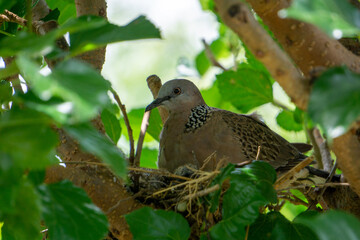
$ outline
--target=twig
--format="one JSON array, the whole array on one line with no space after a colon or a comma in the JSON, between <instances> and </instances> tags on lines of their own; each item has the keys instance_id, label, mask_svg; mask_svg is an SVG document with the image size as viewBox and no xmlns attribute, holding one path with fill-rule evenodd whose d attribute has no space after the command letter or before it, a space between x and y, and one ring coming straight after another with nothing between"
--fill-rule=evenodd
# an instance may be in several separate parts
<instances>
[{"instance_id":1,"label":"twig","mask_svg":"<svg viewBox=\"0 0 360 240\"><path fill-rule=\"evenodd\" d=\"M25 19L20 17L14 13L11 12L7 10L5 10L3 14L0 14L0 22L13 22L18 24L22 26L27 26L27 22L29 22Z\"/></svg>"},{"instance_id":2,"label":"twig","mask_svg":"<svg viewBox=\"0 0 360 240\"><path fill-rule=\"evenodd\" d=\"M118 95L115 91L114 89L111 89L113 96L117 103L120 108L124 118L125 125L126 125L129 138L130 146L130 150L129 159L130 165L133 165L134 163L134 141L133 134L127 114L125 105L123 105Z\"/></svg>"},{"instance_id":3,"label":"twig","mask_svg":"<svg viewBox=\"0 0 360 240\"><path fill-rule=\"evenodd\" d=\"M140 195L144 193L140 191L141 192L138 192L132 196L122 199L121 199L114 205L108 209L105 213L107 215L109 214L118 207L120 206L120 204L126 201L135 199L136 197L140 196L142 196Z\"/></svg>"},{"instance_id":4,"label":"twig","mask_svg":"<svg viewBox=\"0 0 360 240\"><path fill-rule=\"evenodd\" d=\"M258 160L260 154L261 148L260 144L258 147L257 154L255 160Z\"/></svg>"},{"instance_id":5,"label":"twig","mask_svg":"<svg viewBox=\"0 0 360 240\"><path fill-rule=\"evenodd\" d=\"M183 201L188 200L194 198L196 198L208 195L208 194L216 191L220 189L220 186L217 184L213 186L200 191L194 193L186 196L182 199Z\"/></svg>"},{"instance_id":6,"label":"twig","mask_svg":"<svg viewBox=\"0 0 360 240\"><path fill-rule=\"evenodd\" d=\"M245 238L244 240L248 240L249 231L250 225L247 225L246 229L246 233Z\"/></svg>"},{"instance_id":7,"label":"twig","mask_svg":"<svg viewBox=\"0 0 360 240\"><path fill-rule=\"evenodd\" d=\"M286 200L290 202L295 205L303 205L307 207L308 207L308 203L297 197L293 195L291 196L279 196L278 198Z\"/></svg>"},{"instance_id":8,"label":"twig","mask_svg":"<svg viewBox=\"0 0 360 240\"><path fill-rule=\"evenodd\" d=\"M328 146L326 140L323 139L318 128L314 128L313 133L314 138L319 148L323 164L323 169L328 172L331 171L333 164L330 151Z\"/></svg>"},{"instance_id":9,"label":"twig","mask_svg":"<svg viewBox=\"0 0 360 240\"><path fill-rule=\"evenodd\" d=\"M153 192L153 197L154 196L167 191L172 190L179 187L189 184L195 183L210 179L212 177L218 174L219 172L220 171L216 171L209 173L209 174L199 178L190 180L186 182L180 183L176 185L169 187L165 189L163 189L154 193Z\"/></svg>"},{"instance_id":10,"label":"twig","mask_svg":"<svg viewBox=\"0 0 360 240\"><path fill-rule=\"evenodd\" d=\"M302 185L294 186L287 188L282 189L278 189L275 191L279 192L287 190L296 189L302 189L308 187L325 187L342 186L350 186L350 184L348 183L325 183L321 184L307 185Z\"/></svg>"},{"instance_id":11,"label":"twig","mask_svg":"<svg viewBox=\"0 0 360 240\"><path fill-rule=\"evenodd\" d=\"M137 167L140 165L140 160L143 143L148 125L149 125L150 111L144 113L141 125L140 133L137 145L137 147L134 162L134 166Z\"/></svg>"},{"instance_id":12,"label":"twig","mask_svg":"<svg viewBox=\"0 0 360 240\"><path fill-rule=\"evenodd\" d=\"M311 129L306 128L306 130L308 137L309 138L311 143L313 146L313 155L314 155L316 160L317 168L321 169L325 169L324 168L322 157L321 155L319 146L314 136L314 134L315 128L309 128ZM305 124L306 126L306 123Z\"/></svg>"},{"instance_id":13,"label":"twig","mask_svg":"<svg viewBox=\"0 0 360 240\"><path fill-rule=\"evenodd\" d=\"M212 65L220 68L225 71L228 70L220 64L216 59L211 50L209 45L208 45L204 39L202 39L203 44L205 48L205 53L207 57L210 61Z\"/></svg>"},{"instance_id":14,"label":"twig","mask_svg":"<svg viewBox=\"0 0 360 240\"><path fill-rule=\"evenodd\" d=\"M314 158L315 157L311 156L302 161L285 174L282 176L275 182L274 187L276 189L281 188L291 180L291 178L292 178L304 168L311 163L314 159Z\"/></svg>"},{"instance_id":15,"label":"twig","mask_svg":"<svg viewBox=\"0 0 360 240\"><path fill-rule=\"evenodd\" d=\"M167 177L179 179L187 181L191 180L193 179L189 178L182 176L176 175L169 172L166 172L162 170L154 169L149 169L138 167L127 167L128 170L131 171L148 173L160 175ZM105 163L99 162L95 162L77 161L64 161L59 163L70 164L81 164L94 165L107 167L110 165Z\"/></svg>"}]
</instances>

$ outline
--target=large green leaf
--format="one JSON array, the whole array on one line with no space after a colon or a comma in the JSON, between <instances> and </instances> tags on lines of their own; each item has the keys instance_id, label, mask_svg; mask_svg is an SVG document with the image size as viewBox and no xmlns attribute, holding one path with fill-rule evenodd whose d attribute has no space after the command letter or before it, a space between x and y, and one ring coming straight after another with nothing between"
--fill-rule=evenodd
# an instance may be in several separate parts
<instances>
[{"instance_id":1,"label":"large green leaf","mask_svg":"<svg viewBox=\"0 0 360 240\"><path fill-rule=\"evenodd\" d=\"M88 27L88 25L86 29L76 32L70 34L70 50L75 54L95 49L104 46L109 43L132 40L144 39L153 38L160 38L160 31L148 20L144 16L140 16L125 26L121 27L108 22L104 19L100 20L100 17L92 16L83 16L78 18L78 21L83 21L83 24L88 23L88 24L95 20L98 24L94 27Z\"/></svg>"},{"instance_id":2,"label":"large green leaf","mask_svg":"<svg viewBox=\"0 0 360 240\"><path fill-rule=\"evenodd\" d=\"M106 109L104 109L101 114L101 116L102 122L105 128L106 133L115 144L117 143L120 137L121 133L121 129L120 122L113 113Z\"/></svg>"},{"instance_id":3,"label":"large green leaf","mask_svg":"<svg viewBox=\"0 0 360 240\"><path fill-rule=\"evenodd\" d=\"M70 181L63 181L58 183L46 185L39 185L38 190L41 196L42 206L43 206L42 211L45 222L49 230L49 238L55 240L61 240L65 239L72 240L84 239L91 240L98 240L105 236L108 231L108 223L106 217L99 208L94 205L83 189L75 186Z\"/></svg>"},{"instance_id":4,"label":"large green leaf","mask_svg":"<svg viewBox=\"0 0 360 240\"><path fill-rule=\"evenodd\" d=\"M338 0L319 0L315 1L311 0L297 0L292 3L291 7L286 10L287 16L293 18L301 20L316 25L324 31L329 35L334 37L339 38L343 35L349 36L356 35L360 33L360 17L359 10L355 7L351 5L348 1Z\"/></svg>"},{"instance_id":5,"label":"large green leaf","mask_svg":"<svg viewBox=\"0 0 360 240\"><path fill-rule=\"evenodd\" d=\"M223 220L216 224L210 231L210 236L214 239L241 239L245 237L245 226L253 223L259 214L259 207L267 204L271 202L276 202L277 198L276 193L271 184L276 180L276 174L274 169L268 164L264 162L256 161L245 168L236 169L230 173L230 187L223 196L223 212L222 214ZM224 179L225 176L221 177Z\"/></svg>"},{"instance_id":6,"label":"large green leaf","mask_svg":"<svg viewBox=\"0 0 360 240\"><path fill-rule=\"evenodd\" d=\"M238 71L226 71L219 75L218 74L216 82L223 99L229 101L238 109L243 112L247 112L251 109L269 102L273 101L272 88L270 80L266 74L261 71L257 71L249 68L239 68Z\"/></svg>"},{"instance_id":7,"label":"large green leaf","mask_svg":"<svg viewBox=\"0 0 360 240\"><path fill-rule=\"evenodd\" d=\"M3 239L16 240L20 240L27 239L31 240L40 239L40 202L37 194L34 188L30 182L25 180L25 179L18 184L20 185L13 186L14 190L14 211L6 213L0 210L0 222L4 222L4 226L2 228L2 233Z\"/></svg>"},{"instance_id":8,"label":"large green leaf","mask_svg":"<svg viewBox=\"0 0 360 240\"><path fill-rule=\"evenodd\" d=\"M6 37L0 40L0 56L5 57L9 56L13 56L19 53L19 52L33 55L38 56L49 53L54 47L54 42L56 38L56 35L53 31L45 35L41 36L30 33L23 31L19 31L15 37L11 36Z\"/></svg>"},{"instance_id":9,"label":"large green leaf","mask_svg":"<svg viewBox=\"0 0 360 240\"><path fill-rule=\"evenodd\" d=\"M277 115L276 120L278 125L284 129L288 131L293 131L297 132L303 130L303 125L295 120L295 114L293 111L287 110L283 110Z\"/></svg>"},{"instance_id":10,"label":"large green leaf","mask_svg":"<svg viewBox=\"0 0 360 240\"><path fill-rule=\"evenodd\" d=\"M293 223L287 220L281 213L277 212L270 212L266 215L260 214L256 221L250 226L248 240L256 240L260 239L264 240L268 239L285 240L291 239L298 240L316 240L318 239L312 230L304 225L297 223Z\"/></svg>"},{"instance_id":11,"label":"large green leaf","mask_svg":"<svg viewBox=\"0 0 360 240\"><path fill-rule=\"evenodd\" d=\"M340 211L330 210L325 213L312 216L307 216L302 214L293 220L295 223L299 223L304 225L311 229L317 236L319 240L334 240L341 239L352 240L356 240L360 239L360 221L354 216L348 213Z\"/></svg>"},{"instance_id":12,"label":"large green leaf","mask_svg":"<svg viewBox=\"0 0 360 240\"><path fill-rule=\"evenodd\" d=\"M128 224L133 235L134 239L139 240L143 239L146 240L171 240L187 240L190 235L190 228L187 221L179 214L174 212L162 210L154 210L149 207L145 207L126 215L125 218Z\"/></svg>"},{"instance_id":13,"label":"large green leaf","mask_svg":"<svg viewBox=\"0 0 360 240\"><path fill-rule=\"evenodd\" d=\"M308 108L309 114L313 121L320 124L325 130L329 137L334 138L344 133L353 121L359 119L360 115L360 75L352 72L345 67L336 67L325 71L315 82L310 97Z\"/></svg>"},{"instance_id":14,"label":"large green leaf","mask_svg":"<svg viewBox=\"0 0 360 240\"><path fill-rule=\"evenodd\" d=\"M17 167L24 169L28 168L33 169L40 169L50 164L54 163L55 157L55 148L58 142L58 138L54 131L51 129L52 120L44 114L28 109L19 109L14 107L9 111L5 112L0 118L0 152L8 154L15 163Z\"/></svg>"},{"instance_id":15,"label":"large green leaf","mask_svg":"<svg viewBox=\"0 0 360 240\"><path fill-rule=\"evenodd\" d=\"M126 165L125 157L121 150L116 147L108 138L101 134L90 125L88 124L76 124L78 125L64 126L64 129L74 138L78 141L82 149L89 153L93 154L106 163L110 165L110 167L119 177L124 178L126 175L127 170Z\"/></svg>"},{"instance_id":16,"label":"large green leaf","mask_svg":"<svg viewBox=\"0 0 360 240\"><path fill-rule=\"evenodd\" d=\"M62 112L70 115L69 121L76 122L81 121L85 121L94 117L102 107L108 106L110 103L107 92L110 88L110 83L106 80L94 69L88 65L79 61L74 60L70 60L59 63L54 69L51 75L45 76L39 73L39 68L35 63L25 56L19 56L17 62L25 79L27 80L34 91L40 98L47 100L53 96L61 97L65 101L65 105L58 109Z\"/></svg>"}]
</instances>

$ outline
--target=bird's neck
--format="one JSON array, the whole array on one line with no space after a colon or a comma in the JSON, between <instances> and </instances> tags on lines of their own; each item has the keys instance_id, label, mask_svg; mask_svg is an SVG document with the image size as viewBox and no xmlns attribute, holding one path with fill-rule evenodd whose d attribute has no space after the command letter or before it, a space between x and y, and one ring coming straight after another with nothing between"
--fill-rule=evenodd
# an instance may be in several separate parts
<instances>
[{"instance_id":1,"label":"bird's neck","mask_svg":"<svg viewBox=\"0 0 360 240\"><path fill-rule=\"evenodd\" d=\"M208 121L211 116L211 109L206 104L202 104L189 109L185 109L182 111L170 112L170 115L168 121L168 125L172 122L176 122L178 124L176 124L180 131L191 132L201 127Z\"/></svg>"}]
</instances>

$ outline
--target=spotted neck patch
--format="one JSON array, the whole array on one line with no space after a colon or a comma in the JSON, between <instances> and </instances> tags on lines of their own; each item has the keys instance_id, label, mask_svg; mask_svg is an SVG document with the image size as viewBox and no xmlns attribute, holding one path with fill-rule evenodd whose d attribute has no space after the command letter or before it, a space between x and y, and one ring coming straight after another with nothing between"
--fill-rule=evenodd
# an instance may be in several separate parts
<instances>
[{"instance_id":1,"label":"spotted neck patch","mask_svg":"<svg viewBox=\"0 0 360 240\"><path fill-rule=\"evenodd\" d=\"M209 120L211 116L211 110L209 106L205 105L199 105L192 109L188 119L188 121L185 125L185 132L192 132L199 128L205 124L207 120Z\"/></svg>"}]
</instances>

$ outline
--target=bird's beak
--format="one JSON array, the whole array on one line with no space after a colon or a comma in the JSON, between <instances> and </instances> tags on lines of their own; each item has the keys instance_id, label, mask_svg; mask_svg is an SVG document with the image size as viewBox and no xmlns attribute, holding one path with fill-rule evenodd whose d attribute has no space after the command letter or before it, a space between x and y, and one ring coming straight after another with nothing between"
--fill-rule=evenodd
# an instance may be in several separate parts
<instances>
[{"instance_id":1,"label":"bird's beak","mask_svg":"<svg viewBox=\"0 0 360 240\"><path fill-rule=\"evenodd\" d=\"M145 112L149 111L161 105L162 105L163 102L170 99L172 97L168 96L167 96L160 98L156 98L153 102L146 107Z\"/></svg>"}]
</instances>

